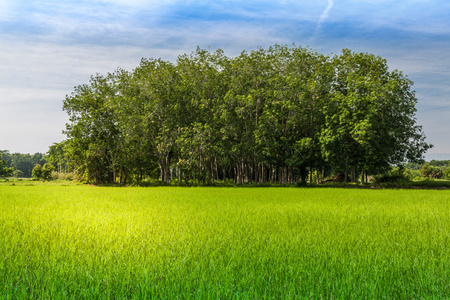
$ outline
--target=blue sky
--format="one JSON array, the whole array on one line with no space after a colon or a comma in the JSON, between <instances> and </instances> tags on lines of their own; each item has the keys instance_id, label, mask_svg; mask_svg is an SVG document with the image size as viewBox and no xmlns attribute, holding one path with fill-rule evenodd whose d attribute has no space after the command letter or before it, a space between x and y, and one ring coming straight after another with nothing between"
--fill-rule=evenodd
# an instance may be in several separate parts
<instances>
[{"instance_id":1,"label":"blue sky","mask_svg":"<svg viewBox=\"0 0 450 300\"><path fill-rule=\"evenodd\" d=\"M221 0L217 1L139 0L93 0L89 1L53 0L38 1L4 0L0 4L0 149L23 153L46 152L50 145L65 138L62 132L68 119L62 108L62 100L73 91L74 86L88 82L91 74L113 72L118 66L132 71L144 56L174 61L178 55L191 52L198 46L214 50L221 47L229 57L236 55L242 51L278 44L308 46L324 54L339 53L343 47L360 52L369 52L386 58L391 69L400 69L413 81L418 101L417 122L424 127L428 142L436 146L427 153L427 159L450 159L450 0L327 0L305 1L281 0L255 1Z\"/></svg>"}]
</instances>

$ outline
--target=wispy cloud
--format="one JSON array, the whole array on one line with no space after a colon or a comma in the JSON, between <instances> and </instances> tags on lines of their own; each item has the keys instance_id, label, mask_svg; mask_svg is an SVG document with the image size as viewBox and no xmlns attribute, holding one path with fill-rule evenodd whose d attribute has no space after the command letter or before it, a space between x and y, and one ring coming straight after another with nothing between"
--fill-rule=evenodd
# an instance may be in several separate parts
<instances>
[{"instance_id":1,"label":"wispy cloud","mask_svg":"<svg viewBox=\"0 0 450 300\"><path fill-rule=\"evenodd\" d=\"M334 4L334 0L328 0L328 4L324 11L322 13L317 23L315 31L313 37L313 39L315 39L319 33L322 23L324 23L328 17L329 15L329 13L332 8Z\"/></svg>"},{"instance_id":2,"label":"wispy cloud","mask_svg":"<svg viewBox=\"0 0 450 300\"><path fill-rule=\"evenodd\" d=\"M328 4L326 8L321 15L318 24L318 26L325 21L328 17L329 13L332 8L334 4L334 1L332 0L328 0Z\"/></svg>"}]
</instances>

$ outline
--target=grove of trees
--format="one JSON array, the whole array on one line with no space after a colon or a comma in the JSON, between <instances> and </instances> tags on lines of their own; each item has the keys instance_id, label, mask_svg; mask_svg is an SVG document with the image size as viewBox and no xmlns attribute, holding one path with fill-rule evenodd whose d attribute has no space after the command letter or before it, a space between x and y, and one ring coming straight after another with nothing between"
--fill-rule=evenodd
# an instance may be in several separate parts
<instances>
[{"instance_id":1,"label":"grove of trees","mask_svg":"<svg viewBox=\"0 0 450 300\"><path fill-rule=\"evenodd\" d=\"M390 71L385 59L368 53L355 53L345 48L339 55L323 55L307 48L276 45L267 49L259 49L230 58L220 50L213 52L199 48L190 55L183 54L173 63L159 59L145 59L132 71L119 69L105 76L93 75L88 84L78 85L64 101L63 108L69 115L70 121L66 126L67 141L52 146L54 162L60 170L70 166L84 182L127 182L159 177L166 184L172 179L189 180L206 183L218 180L232 180L238 184L246 182L263 183L288 183L305 182L313 177L320 181L332 175L347 181L366 180L368 174L376 174L405 161L420 162L430 144L426 143L422 127L416 124L416 99L411 80L397 70Z\"/></svg>"}]
</instances>

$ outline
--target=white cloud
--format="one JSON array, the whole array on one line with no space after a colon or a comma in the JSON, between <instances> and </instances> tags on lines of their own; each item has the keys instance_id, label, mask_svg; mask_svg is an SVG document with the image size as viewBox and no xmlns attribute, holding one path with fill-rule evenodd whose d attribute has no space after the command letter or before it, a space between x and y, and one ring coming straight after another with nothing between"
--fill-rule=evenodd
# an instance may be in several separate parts
<instances>
[{"instance_id":1,"label":"white cloud","mask_svg":"<svg viewBox=\"0 0 450 300\"><path fill-rule=\"evenodd\" d=\"M448 109L443 109L434 114L437 107L448 107L448 85L450 62L447 57L450 47L447 41L429 43L414 39L399 41L386 34L385 40L370 35L379 29L391 32L409 31L413 33L449 32L449 21L441 16L450 3L435 0L423 1L366 0L312 1L283 0L272 2L225 0L213 1L149 0L45 1L36 1L20 11L18 1L0 1L0 23L11 17L4 28L12 28L14 32L0 32L2 62L0 69L0 148L23 152L45 152L48 146L62 139L61 131L67 118L61 107L65 95L72 92L74 86L88 82L91 74L113 72L118 66L130 70L136 67L142 57L151 57L174 61L178 55L194 51L197 45L203 48L222 48L228 56L238 55L243 49L250 50L275 44L304 44L310 36L316 36L310 46L323 53L338 52L345 47L357 51L370 52L387 58L389 66L403 71L415 81L419 99L418 123L423 125L430 142L437 146L433 151L442 152L449 148L449 135L445 135ZM325 30L330 23L344 24L347 36L343 38L341 32L330 33ZM213 16L203 17L201 9L207 9ZM352 31L356 29L365 31L355 38ZM427 17L421 22L416 22L422 16ZM190 15L191 9L195 10L196 15ZM11 22L16 22L16 26L11 26Z\"/></svg>"}]
</instances>

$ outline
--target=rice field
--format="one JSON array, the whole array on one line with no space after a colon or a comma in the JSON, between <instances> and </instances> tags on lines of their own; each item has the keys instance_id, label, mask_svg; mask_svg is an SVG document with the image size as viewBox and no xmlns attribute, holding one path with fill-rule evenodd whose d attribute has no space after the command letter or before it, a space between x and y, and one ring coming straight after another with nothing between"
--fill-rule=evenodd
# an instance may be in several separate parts
<instances>
[{"instance_id":1,"label":"rice field","mask_svg":"<svg viewBox=\"0 0 450 300\"><path fill-rule=\"evenodd\" d=\"M129 188L75 186L0 186L0 299L282 299L450 299L450 190L373 190L318 188L186 188L179 187Z\"/></svg>"}]
</instances>

